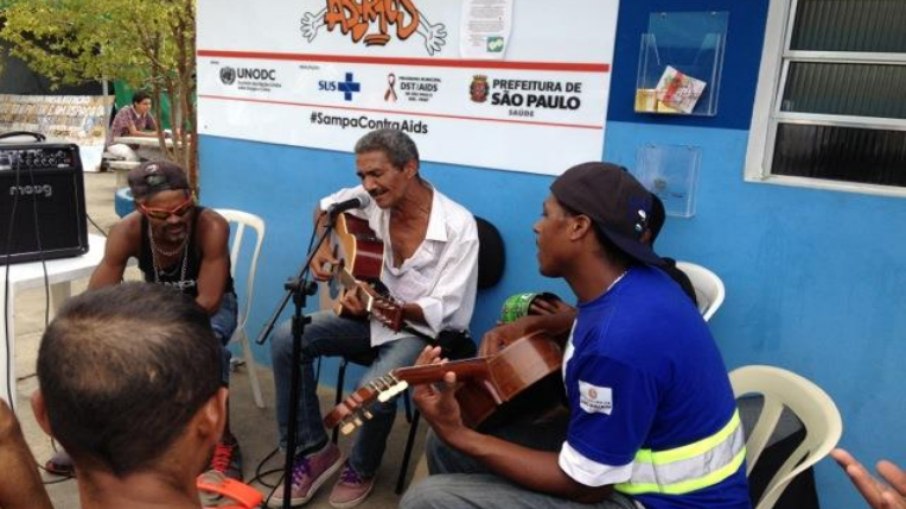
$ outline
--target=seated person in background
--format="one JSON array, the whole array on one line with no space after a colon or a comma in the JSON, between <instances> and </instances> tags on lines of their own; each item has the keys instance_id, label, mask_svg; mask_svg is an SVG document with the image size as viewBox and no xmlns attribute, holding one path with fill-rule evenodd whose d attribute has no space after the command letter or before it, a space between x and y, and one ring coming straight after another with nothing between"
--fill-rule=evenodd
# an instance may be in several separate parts
<instances>
[{"instance_id":1,"label":"seated person in background","mask_svg":"<svg viewBox=\"0 0 906 509\"><path fill-rule=\"evenodd\" d=\"M195 480L204 468L226 420L227 390L221 382L221 346L212 333L207 314L188 297L166 287L135 282L87 292L69 300L44 333L36 362L39 387L31 401L38 423L70 452L76 467L81 507L94 509L201 508Z\"/></svg>"},{"instance_id":2,"label":"seated person in background","mask_svg":"<svg viewBox=\"0 0 906 509\"><path fill-rule=\"evenodd\" d=\"M175 288L194 299L208 314L215 335L221 343L224 359L222 379L224 387L228 386L230 352L226 347L237 324L237 303L230 271L229 241L229 223L213 210L196 205L184 171L173 163L165 161L145 162L129 172L128 180L137 208L111 228L103 259L90 278L89 290L121 283L129 258L136 258L145 281ZM219 471L234 479L242 479L241 455L237 441L230 431L228 422L223 438L218 444L211 462L211 469ZM55 473L64 473L69 463L63 454L57 454L46 466Z\"/></svg>"},{"instance_id":3,"label":"seated person in background","mask_svg":"<svg viewBox=\"0 0 906 509\"><path fill-rule=\"evenodd\" d=\"M906 473L890 461L882 460L877 464L876 469L884 481L876 479L851 455L845 449L837 448L831 452L831 455L844 470L870 507L874 509L906 509Z\"/></svg>"},{"instance_id":4,"label":"seated person in background","mask_svg":"<svg viewBox=\"0 0 906 509\"><path fill-rule=\"evenodd\" d=\"M35 460L26 442L18 421L9 406L4 399L0 398L0 471L2 475L0 479L0 509L53 509L52 505L43 484L37 469Z\"/></svg>"},{"instance_id":5,"label":"seated person in background","mask_svg":"<svg viewBox=\"0 0 906 509\"><path fill-rule=\"evenodd\" d=\"M115 142L116 138L127 136L158 137L157 125L150 111L152 104L150 96L146 92L138 91L133 94L131 105L121 108L115 116L108 130L105 144L107 152L128 161L140 161L139 157L135 151L137 147Z\"/></svg>"},{"instance_id":6,"label":"seated person in background","mask_svg":"<svg viewBox=\"0 0 906 509\"><path fill-rule=\"evenodd\" d=\"M377 356L361 380L369 381L399 367L411 365L427 343L423 336L437 337L443 330L467 330L473 312L477 285L478 236L475 220L467 210L438 191L419 175L419 155L414 141L400 130L382 129L368 133L355 144L356 172L362 184L356 188L344 189L323 199L315 212L316 229L327 226L329 206L356 197L370 197L369 203L354 213L367 220L370 227L383 242L383 264L380 278L392 297L403 305L403 318L412 328L396 333L368 316L355 291L342 294L340 302L351 318L338 316L331 311L315 312L301 339L302 352L298 416L289 416L293 339L289 320L275 332L271 345L277 400L277 416L281 447L285 448L289 418L297 419L296 449L285 453L296 455L291 480L291 505L296 506L308 502L323 483L342 465L342 470L328 501L335 507L353 507L369 496L396 413L396 398L372 408L373 418L364 423L345 462L336 445L329 441L322 422L312 363L318 356L362 355L372 352ZM326 242L312 261L311 270L316 280L325 281L332 275L323 267L338 264ZM281 483L270 498L270 507L282 507L285 488Z\"/></svg>"},{"instance_id":7,"label":"seated person in background","mask_svg":"<svg viewBox=\"0 0 906 509\"><path fill-rule=\"evenodd\" d=\"M454 372L445 374L445 384L416 386L414 400L435 433L426 446L431 476L407 492L400 504L404 508L547 508L750 509L746 477L744 435L724 363L704 320L679 287L662 271L654 267L662 261L639 237L644 233L650 194L628 173L614 165L595 162L572 167L555 180L535 227L540 272L547 277L564 277L579 301L575 323L568 314L527 316L492 330L483 339L492 353L533 331L543 330L564 343L563 377L569 413L540 432L535 422L511 422L483 433L464 426L451 386L457 381ZM437 347L425 349L417 364L441 363Z\"/></svg>"}]
</instances>

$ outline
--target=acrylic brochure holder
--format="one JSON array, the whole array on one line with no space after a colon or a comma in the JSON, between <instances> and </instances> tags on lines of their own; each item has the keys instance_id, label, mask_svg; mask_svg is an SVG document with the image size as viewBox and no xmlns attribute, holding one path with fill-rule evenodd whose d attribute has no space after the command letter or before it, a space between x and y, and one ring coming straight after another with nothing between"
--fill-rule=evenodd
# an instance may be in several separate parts
<instances>
[{"instance_id":1,"label":"acrylic brochure holder","mask_svg":"<svg viewBox=\"0 0 906 509\"><path fill-rule=\"evenodd\" d=\"M695 212L695 195L702 152L701 147L686 145L668 145L648 144L639 148L635 169L631 172L649 191L657 195L663 202L667 215L686 218L692 217Z\"/></svg>"},{"instance_id":2,"label":"acrylic brochure holder","mask_svg":"<svg viewBox=\"0 0 906 509\"><path fill-rule=\"evenodd\" d=\"M641 113L710 116L716 115L728 19L728 12L662 12L650 14L648 32L642 33L635 102L635 111Z\"/></svg>"}]
</instances>

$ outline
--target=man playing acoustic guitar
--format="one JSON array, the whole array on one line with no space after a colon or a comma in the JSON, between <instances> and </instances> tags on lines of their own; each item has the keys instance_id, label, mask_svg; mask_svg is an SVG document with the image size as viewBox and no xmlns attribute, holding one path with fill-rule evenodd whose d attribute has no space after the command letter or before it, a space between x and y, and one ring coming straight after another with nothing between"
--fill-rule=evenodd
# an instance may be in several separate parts
<instances>
[{"instance_id":1,"label":"man playing acoustic guitar","mask_svg":"<svg viewBox=\"0 0 906 509\"><path fill-rule=\"evenodd\" d=\"M357 291L346 291L339 300L346 313L341 317L327 310L314 314L302 337L302 366L296 450L286 452L297 455L291 478L292 506L307 503L323 483L342 466L342 472L329 497L333 507L352 507L363 501L370 492L396 412L395 399L377 406L357 437L348 459L344 462L338 447L329 441L322 423L312 363L318 356L375 355L375 359L362 379L368 381L395 368L411 365L427 343L419 334L435 337L443 330L467 330L474 308L477 280L478 237L474 217L464 208L436 190L419 175L419 157L415 143L400 130L381 129L365 135L355 145L356 171L362 185L342 190L323 199L314 214L318 229L326 227L330 205L368 195L367 204L353 214L366 220L383 246L383 260L379 278L393 299L401 303L403 320L418 333L393 331L374 318L370 319ZM288 321L276 331L271 346L277 399L277 417L282 445L285 449L292 364L292 327ZM314 258L310 269L318 281L328 280L333 274L325 268L339 263L326 243ZM282 506L284 487L280 485L268 502L273 508Z\"/></svg>"},{"instance_id":2,"label":"man playing acoustic guitar","mask_svg":"<svg viewBox=\"0 0 906 509\"><path fill-rule=\"evenodd\" d=\"M706 324L688 296L663 272L653 267L663 262L642 240L651 203L650 194L627 172L612 164L587 163L571 168L554 181L541 218L534 226L541 274L566 279L579 301L575 323L570 314L525 317L495 329L483 338L483 350L490 354L538 329L560 334L565 340L562 370L569 410L558 420L512 423L485 434L464 426L454 391L423 384L415 389L414 399L436 434L426 447L432 476L405 494L402 508L575 508L640 509L700 508L741 509L750 507L744 467L745 452L743 432L724 364ZM438 348L426 348L417 364L439 363ZM448 386L457 380L451 370L444 375Z\"/></svg>"}]
</instances>

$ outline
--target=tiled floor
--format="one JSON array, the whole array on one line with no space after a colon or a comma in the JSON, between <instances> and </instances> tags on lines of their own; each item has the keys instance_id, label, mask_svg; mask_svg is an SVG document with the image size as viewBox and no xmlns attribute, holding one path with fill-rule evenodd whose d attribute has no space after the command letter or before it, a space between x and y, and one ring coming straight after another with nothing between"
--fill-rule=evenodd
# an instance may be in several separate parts
<instances>
[{"instance_id":1,"label":"tiled floor","mask_svg":"<svg viewBox=\"0 0 906 509\"><path fill-rule=\"evenodd\" d=\"M37 349L44 326L45 296L43 289L24 291L17 296L16 315L16 372L19 377L17 388L19 415L29 444L39 463L43 463L52 453L51 441L36 424L28 404L28 398L37 385L34 373ZM258 366L267 409L259 409L254 405L244 367L234 373L231 383L231 414L233 431L240 440L245 461L244 472L246 479L254 478L257 465L275 448L276 442L272 373L267 367ZM393 492L409 426L401 413L390 439L374 492L362 506L379 509L396 507L400 498ZM102 229L106 230L117 221L113 206L116 177L113 173L85 173L87 208L90 218ZM79 507L75 480L62 480L45 474L48 490L57 509L74 509ZM326 500L330 487L329 482L308 506L316 509L330 507ZM322 409L327 410L332 406L334 392L332 388L321 388ZM422 424L412 463L416 463L421 454L425 426ZM282 455L265 464L264 471L282 467ZM73 283L74 294L84 289L86 281ZM137 269L132 268L128 274L128 279L138 279ZM348 449L351 441L347 438L341 438L341 448ZM274 473L264 478L273 483L279 474ZM256 487L266 490L263 485L256 483ZM410 472L417 468L410 464ZM91 231L98 231L90 225Z\"/></svg>"}]
</instances>

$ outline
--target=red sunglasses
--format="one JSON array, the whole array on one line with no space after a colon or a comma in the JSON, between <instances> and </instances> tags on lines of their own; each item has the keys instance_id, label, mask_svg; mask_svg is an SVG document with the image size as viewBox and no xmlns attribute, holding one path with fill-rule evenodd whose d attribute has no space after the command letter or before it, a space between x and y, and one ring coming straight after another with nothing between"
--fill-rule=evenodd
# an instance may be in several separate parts
<instances>
[{"instance_id":1,"label":"red sunglasses","mask_svg":"<svg viewBox=\"0 0 906 509\"><path fill-rule=\"evenodd\" d=\"M194 205L194 195L189 195L185 201L170 209L160 208L155 208L147 207L143 204L139 203L138 206L143 213L153 219L162 220L168 219L172 215L176 215L178 218L184 216Z\"/></svg>"}]
</instances>

